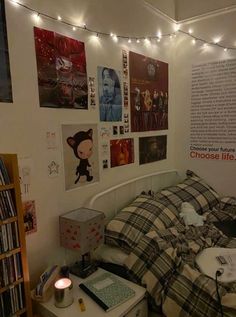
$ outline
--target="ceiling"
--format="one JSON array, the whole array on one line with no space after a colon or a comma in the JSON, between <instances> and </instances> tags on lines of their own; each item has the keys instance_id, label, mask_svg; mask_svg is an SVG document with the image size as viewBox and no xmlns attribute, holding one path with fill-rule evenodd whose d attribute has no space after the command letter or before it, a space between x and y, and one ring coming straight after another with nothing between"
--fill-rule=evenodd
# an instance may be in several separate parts
<instances>
[{"instance_id":1,"label":"ceiling","mask_svg":"<svg viewBox=\"0 0 236 317\"><path fill-rule=\"evenodd\" d=\"M205 16L220 13L228 12L236 9L236 0L146 0L144 1L154 8L160 11L169 17L179 22L186 20L195 19L201 16Z\"/></svg>"}]
</instances>

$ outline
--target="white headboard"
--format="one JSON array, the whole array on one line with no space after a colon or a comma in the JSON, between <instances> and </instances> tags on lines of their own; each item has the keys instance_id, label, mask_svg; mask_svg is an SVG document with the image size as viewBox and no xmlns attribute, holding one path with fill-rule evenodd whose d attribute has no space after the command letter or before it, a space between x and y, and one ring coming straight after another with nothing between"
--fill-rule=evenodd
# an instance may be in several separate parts
<instances>
[{"instance_id":1,"label":"white headboard","mask_svg":"<svg viewBox=\"0 0 236 317\"><path fill-rule=\"evenodd\" d=\"M151 190L155 192L171 185L177 184L180 180L180 176L176 170L165 170L138 177L127 181L118 185L111 187L104 191L97 194L90 199L86 205L89 208L98 210L103 211L106 217L106 221L114 217L117 212L121 209L127 205L139 195L143 191L147 192Z\"/></svg>"}]
</instances>

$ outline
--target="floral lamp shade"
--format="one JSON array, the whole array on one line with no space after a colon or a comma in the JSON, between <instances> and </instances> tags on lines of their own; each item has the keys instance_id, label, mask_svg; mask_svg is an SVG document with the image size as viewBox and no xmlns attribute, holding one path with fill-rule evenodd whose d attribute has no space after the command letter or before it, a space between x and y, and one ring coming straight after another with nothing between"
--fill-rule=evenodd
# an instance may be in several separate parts
<instances>
[{"instance_id":1,"label":"floral lamp shade","mask_svg":"<svg viewBox=\"0 0 236 317\"><path fill-rule=\"evenodd\" d=\"M60 227L60 243L63 247L74 250L79 251L81 255L88 253L103 243L104 239L104 214L100 211L95 210L82 207L78 209L71 211L59 217Z\"/></svg>"}]
</instances>

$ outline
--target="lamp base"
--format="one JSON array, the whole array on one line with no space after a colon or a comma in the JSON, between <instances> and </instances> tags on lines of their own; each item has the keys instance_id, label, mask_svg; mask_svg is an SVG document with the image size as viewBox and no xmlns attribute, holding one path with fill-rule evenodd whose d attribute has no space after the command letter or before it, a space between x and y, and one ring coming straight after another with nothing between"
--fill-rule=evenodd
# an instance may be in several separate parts
<instances>
[{"instance_id":1,"label":"lamp base","mask_svg":"<svg viewBox=\"0 0 236 317\"><path fill-rule=\"evenodd\" d=\"M94 262L85 262L81 261L79 262L75 262L75 264L71 266L70 267L69 269L70 273L75 275L81 278L85 278L87 277L97 270L97 264Z\"/></svg>"}]
</instances>

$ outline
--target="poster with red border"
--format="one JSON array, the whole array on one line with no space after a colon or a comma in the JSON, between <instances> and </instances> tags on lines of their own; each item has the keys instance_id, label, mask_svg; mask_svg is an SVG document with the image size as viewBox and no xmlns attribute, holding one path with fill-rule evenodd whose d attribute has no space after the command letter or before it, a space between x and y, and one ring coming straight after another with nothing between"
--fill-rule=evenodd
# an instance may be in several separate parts
<instances>
[{"instance_id":1,"label":"poster with red border","mask_svg":"<svg viewBox=\"0 0 236 317\"><path fill-rule=\"evenodd\" d=\"M122 139L110 140L110 151L111 167L115 167L124 165L134 163L134 142L133 138L129 138L125 139Z\"/></svg>"},{"instance_id":2,"label":"poster with red border","mask_svg":"<svg viewBox=\"0 0 236 317\"><path fill-rule=\"evenodd\" d=\"M29 201L24 201L22 204L23 209L24 221L25 232L27 235L37 231L37 225L36 214L35 201L33 200L27 200Z\"/></svg>"},{"instance_id":3,"label":"poster with red border","mask_svg":"<svg viewBox=\"0 0 236 317\"><path fill-rule=\"evenodd\" d=\"M88 109L88 95L87 74L86 65L85 46L83 42L64 36L58 33L35 27L34 26L35 48L36 53L38 76L39 96L40 106L42 107L61 108Z\"/></svg>"}]
</instances>

